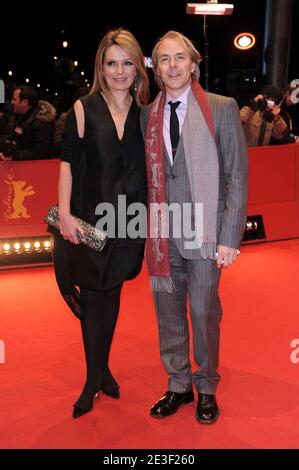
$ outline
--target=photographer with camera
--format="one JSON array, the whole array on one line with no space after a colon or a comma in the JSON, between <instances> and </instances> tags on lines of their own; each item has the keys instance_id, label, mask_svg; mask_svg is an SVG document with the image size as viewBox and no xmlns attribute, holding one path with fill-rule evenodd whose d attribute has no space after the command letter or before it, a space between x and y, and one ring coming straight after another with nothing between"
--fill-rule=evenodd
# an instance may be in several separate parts
<instances>
[{"instance_id":1,"label":"photographer with camera","mask_svg":"<svg viewBox=\"0 0 299 470\"><path fill-rule=\"evenodd\" d=\"M45 159L50 157L52 145L54 129L54 123L56 112L55 108L49 103L38 99L38 94L34 89L28 86L19 86L14 90L11 102L13 113L4 113L0 120L0 161L17 160L30 160Z\"/></svg>"},{"instance_id":2,"label":"photographer with camera","mask_svg":"<svg viewBox=\"0 0 299 470\"><path fill-rule=\"evenodd\" d=\"M276 87L272 85L267 85L262 88L261 93L249 102L249 106L244 106L240 111L241 119L243 123L246 140L248 147L271 145L270 144L272 137L278 140L278 141L283 139L287 130L287 125L280 115L281 109L278 105L280 97L280 90Z\"/></svg>"}]
</instances>

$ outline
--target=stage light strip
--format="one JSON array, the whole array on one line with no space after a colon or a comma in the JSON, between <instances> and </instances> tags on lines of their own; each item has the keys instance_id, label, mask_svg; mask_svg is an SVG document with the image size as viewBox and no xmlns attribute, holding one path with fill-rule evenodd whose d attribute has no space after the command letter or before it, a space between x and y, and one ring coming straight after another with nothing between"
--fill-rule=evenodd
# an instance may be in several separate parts
<instances>
[{"instance_id":1,"label":"stage light strip","mask_svg":"<svg viewBox=\"0 0 299 470\"><path fill-rule=\"evenodd\" d=\"M228 4L208 3L188 3L186 9L187 14L210 15L231 15L235 6L232 4Z\"/></svg>"},{"instance_id":2,"label":"stage light strip","mask_svg":"<svg viewBox=\"0 0 299 470\"><path fill-rule=\"evenodd\" d=\"M0 240L0 256L7 256L15 254L21 255L25 255L29 253L43 253L51 251L51 242L49 237L24 237L24 238Z\"/></svg>"}]
</instances>

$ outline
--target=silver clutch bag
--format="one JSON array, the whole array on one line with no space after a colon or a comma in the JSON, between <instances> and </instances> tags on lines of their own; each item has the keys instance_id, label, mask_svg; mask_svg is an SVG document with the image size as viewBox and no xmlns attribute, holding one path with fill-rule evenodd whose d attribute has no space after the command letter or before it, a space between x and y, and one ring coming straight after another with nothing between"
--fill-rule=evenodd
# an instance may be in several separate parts
<instances>
[{"instance_id":1,"label":"silver clutch bag","mask_svg":"<svg viewBox=\"0 0 299 470\"><path fill-rule=\"evenodd\" d=\"M101 252L108 240L108 235L90 224L77 217L75 217L84 231L84 235L81 235L78 231L77 236L79 241L83 244L92 249L96 251ZM44 220L45 222L59 230L59 224L58 205L53 205L50 209L47 215Z\"/></svg>"}]
</instances>

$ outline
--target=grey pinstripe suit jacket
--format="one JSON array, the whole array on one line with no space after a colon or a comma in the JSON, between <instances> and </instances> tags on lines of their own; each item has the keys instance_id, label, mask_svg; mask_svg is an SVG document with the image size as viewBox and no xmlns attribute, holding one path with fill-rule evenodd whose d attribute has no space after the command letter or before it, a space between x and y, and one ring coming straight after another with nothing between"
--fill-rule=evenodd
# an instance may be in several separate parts
<instances>
[{"instance_id":1,"label":"grey pinstripe suit jacket","mask_svg":"<svg viewBox=\"0 0 299 470\"><path fill-rule=\"evenodd\" d=\"M228 247L239 248L244 231L247 212L247 147L238 107L234 99L210 93L206 93L211 108L216 134L216 140L219 162L219 190L217 220L217 243ZM181 136L173 167L170 162L165 145L164 146L167 203L177 202L182 203L191 202L191 193L184 153L184 148ZM179 251L184 258L197 259L201 256L198 250L186 250L184 246L185 238L174 239ZM149 115L150 104L141 111L141 124L144 137L145 136Z\"/></svg>"}]
</instances>

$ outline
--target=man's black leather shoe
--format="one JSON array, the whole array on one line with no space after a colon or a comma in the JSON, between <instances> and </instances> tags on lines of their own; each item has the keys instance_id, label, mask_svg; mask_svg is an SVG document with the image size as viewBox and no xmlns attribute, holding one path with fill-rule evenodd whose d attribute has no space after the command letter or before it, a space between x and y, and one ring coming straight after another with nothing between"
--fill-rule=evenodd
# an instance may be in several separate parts
<instances>
[{"instance_id":1,"label":"man's black leather shoe","mask_svg":"<svg viewBox=\"0 0 299 470\"><path fill-rule=\"evenodd\" d=\"M198 403L196 413L196 417L199 422L203 424L210 424L214 423L218 419L219 413L219 409L216 402L215 395L198 393Z\"/></svg>"},{"instance_id":2,"label":"man's black leather shoe","mask_svg":"<svg viewBox=\"0 0 299 470\"><path fill-rule=\"evenodd\" d=\"M157 418L163 418L171 415L175 413L182 404L186 404L191 402L194 400L194 396L193 391L191 391L184 393L179 393L175 392L167 391L153 406L150 411L150 416Z\"/></svg>"}]
</instances>

